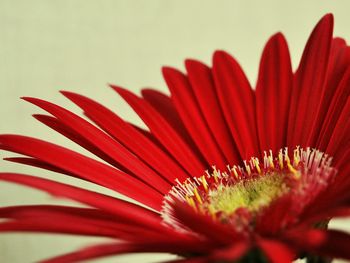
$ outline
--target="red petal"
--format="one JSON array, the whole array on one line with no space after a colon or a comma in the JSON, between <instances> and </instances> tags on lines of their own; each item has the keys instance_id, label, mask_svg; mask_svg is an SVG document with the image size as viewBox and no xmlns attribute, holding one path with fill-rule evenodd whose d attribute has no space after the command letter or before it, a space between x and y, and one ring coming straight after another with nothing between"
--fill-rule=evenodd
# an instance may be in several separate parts
<instances>
[{"instance_id":1,"label":"red petal","mask_svg":"<svg viewBox=\"0 0 350 263\"><path fill-rule=\"evenodd\" d=\"M205 252L208 247L203 244L199 241L199 243L180 241L175 242L169 241L160 242L148 241L149 242L131 243L112 243L96 245L91 247L86 248L64 255L53 258L42 262L43 263L65 263L74 262L106 256L111 255L118 255L127 253L152 252L164 252L178 254ZM186 262L191 263L196 262L207 262L200 260L199 261L194 259L194 261L178 261L181 262Z\"/></svg>"},{"instance_id":2,"label":"red petal","mask_svg":"<svg viewBox=\"0 0 350 263\"><path fill-rule=\"evenodd\" d=\"M288 246L281 242L276 240L259 238L258 243L259 246L265 254L271 263L288 263L292 262L295 258L295 253Z\"/></svg>"},{"instance_id":3,"label":"red petal","mask_svg":"<svg viewBox=\"0 0 350 263\"><path fill-rule=\"evenodd\" d=\"M59 168L55 166L49 164L40 160L34 158L22 157L11 157L7 158L4 158L4 160L17 163L28 165L35 167L41 168L47 170L48 170L62 174L65 174L74 177L82 179L74 174L70 173L65 170Z\"/></svg>"},{"instance_id":4,"label":"red petal","mask_svg":"<svg viewBox=\"0 0 350 263\"><path fill-rule=\"evenodd\" d=\"M242 162L239 153L233 140L226 122L224 118L216 92L214 82L210 68L200 62L193 60L186 60L186 68L188 73L188 77L193 91L198 102L200 109L204 116L212 135L215 137L216 141L226 157L227 164L233 164Z\"/></svg>"},{"instance_id":5,"label":"red petal","mask_svg":"<svg viewBox=\"0 0 350 263\"><path fill-rule=\"evenodd\" d=\"M212 261L210 262L235 262L245 254L250 247L250 246L247 240L241 240L236 242L228 247L220 249L219 249L213 252L210 257Z\"/></svg>"},{"instance_id":6,"label":"red petal","mask_svg":"<svg viewBox=\"0 0 350 263\"><path fill-rule=\"evenodd\" d=\"M173 160L151 141L146 137L144 136L129 124L124 121L114 113L100 104L88 98L81 95L69 92L62 92L65 96L71 100L84 110L86 115L117 140L150 166L164 176L172 183L177 177L182 181L189 177Z\"/></svg>"},{"instance_id":7,"label":"red petal","mask_svg":"<svg viewBox=\"0 0 350 263\"><path fill-rule=\"evenodd\" d=\"M142 251L142 249L132 244L109 243L111 244L105 244L97 245L89 247L67 254L59 256L49 259L41 261L41 263L68 263L79 262L84 260L95 259L101 257L128 253L137 252L138 249Z\"/></svg>"},{"instance_id":8,"label":"red petal","mask_svg":"<svg viewBox=\"0 0 350 263\"><path fill-rule=\"evenodd\" d=\"M63 233L79 235L107 236L126 240L141 241L148 240L149 238L156 239L162 238L163 234L159 231L149 230L143 226L133 225L128 221L124 221L119 218L105 213L103 210L82 208L58 206L48 206L43 205L39 206L20 206L0 208L0 218L10 218L15 220L0 222L0 232L7 231L25 231L36 232ZM67 222L64 224L61 222Z\"/></svg>"},{"instance_id":9,"label":"red petal","mask_svg":"<svg viewBox=\"0 0 350 263\"><path fill-rule=\"evenodd\" d=\"M340 81L346 77L344 75L350 63L350 48L346 44L345 40L338 38L332 40L332 45L327 73L327 78L326 85L320 105L321 105L318 110L316 122L315 120L307 145L311 146L315 146L321 150L325 150L325 148L320 148L316 143L322 133L321 131L328 127L329 120L334 118L337 115L333 115L334 106L336 106L335 102L338 98L339 94L343 94L344 87L339 86ZM336 107L342 107L341 105Z\"/></svg>"},{"instance_id":10,"label":"red petal","mask_svg":"<svg viewBox=\"0 0 350 263\"><path fill-rule=\"evenodd\" d=\"M56 117L65 125L79 134L90 143L126 168L137 177L141 180L147 183L152 182L152 186L161 191L163 194L168 192L170 188L170 185L151 169L131 153L127 149L100 130L80 117L56 105L39 99L31 98L24 98L25 100L30 102L47 111Z\"/></svg>"},{"instance_id":11,"label":"red petal","mask_svg":"<svg viewBox=\"0 0 350 263\"><path fill-rule=\"evenodd\" d=\"M119 192L152 207L156 209L160 209L162 199L162 195L140 181L122 172L104 164L62 147L53 144L29 137L14 135L0 135L0 144L11 147L13 151L39 159L61 169L66 170L70 173L74 174L79 177L106 187Z\"/></svg>"},{"instance_id":12,"label":"red petal","mask_svg":"<svg viewBox=\"0 0 350 263\"><path fill-rule=\"evenodd\" d=\"M171 98L165 94L159 91L152 89L146 88L141 91L143 97L163 118L182 138L188 145L192 150L195 153L199 156L201 155L198 149L191 138L188 132L184 126L176 109Z\"/></svg>"},{"instance_id":13,"label":"red petal","mask_svg":"<svg viewBox=\"0 0 350 263\"><path fill-rule=\"evenodd\" d=\"M290 233L288 237L290 241L294 243L301 251L305 251L313 253L313 254L327 256L337 258L350 259L350 252L349 248L350 240L350 235L346 233L340 231L332 230L322 231L324 230L309 230L306 231Z\"/></svg>"},{"instance_id":14,"label":"red petal","mask_svg":"<svg viewBox=\"0 0 350 263\"><path fill-rule=\"evenodd\" d=\"M293 91L291 95L291 106L289 118L288 133L288 146L293 148L297 145L301 145L303 147L310 146L306 144L312 128L313 123L317 116L317 110L320 104L325 85L326 76L332 39L333 23L333 16L329 14L324 17L316 26L311 35L307 43L298 69L295 75Z\"/></svg>"},{"instance_id":15,"label":"red petal","mask_svg":"<svg viewBox=\"0 0 350 263\"><path fill-rule=\"evenodd\" d=\"M188 146L176 132L164 119L147 101L143 100L130 92L120 87L112 86L127 102L141 118L149 128L154 136L155 136L181 165L193 176L201 176L206 169L200 162Z\"/></svg>"},{"instance_id":16,"label":"red petal","mask_svg":"<svg viewBox=\"0 0 350 263\"><path fill-rule=\"evenodd\" d=\"M123 170L127 170L123 167L113 159L107 155L102 151L100 149L96 147L83 137L67 126L62 123L61 121L54 117L46 115L38 114L34 114L33 117L47 126L58 132L76 143L89 151L102 159L114 166Z\"/></svg>"},{"instance_id":17,"label":"red petal","mask_svg":"<svg viewBox=\"0 0 350 263\"><path fill-rule=\"evenodd\" d=\"M171 93L172 99L177 110L185 126L204 157L210 166L215 165L220 169L225 169L227 162L222 154L205 121L197 103L195 96L192 91L188 80L184 74L174 69L165 67L162 70L164 78Z\"/></svg>"},{"instance_id":18,"label":"red petal","mask_svg":"<svg viewBox=\"0 0 350 263\"><path fill-rule=\"evenodd\" d=\"M159 230L164 228L161 224L161 219L159 215L145 208L117 199L101 194L87 190L64 184L45 179L27 175L8 173L0 173L0 180L8 181L28 186L45 191L55 196L68 198L100 209L104 211L112 214L124 221L128 221L132 224L143 226Z\"/></svg>"},{"instance_id":19,"label":"red petal","mask_svg":"<svg viewBox=\"0 0 350 263\"><path fill-rule=\"evenodd\" d=\"M178 202L174 207L174 211L175 217L179 222L190 229L195 232L220 245L225 245L230 244L241 237L230 227L224 225L220 223L215 222L208 216L199 214L192 209L192 208L185 204Z\"/></svg>"},{"instance_id":20,"label":"red petal","mask_svg":"<svg viewBox=\"0 0 350 263\"><path fill-rule=\"evenodd\" d=\"M191 257L193 258L188 258L176 260L174 260L163 262L166 263L210 263L210 260L206 257Z\"/></svg>"},{"instance_id":21,"label":"red petal","mask_svg":"<svg viewBox=\"0 0 350 263\"><path fill-rule=\"evenodd\" d=\"M349 96L340 115L332 133L332 135L329 141L329 143L327 147L326 152L335 158L339 157L338 156L338 153L341 152L341 148L345 147L345 149L348 149L348 144L345 143L348 142L350 137L349 133L350 125L350 98Z\"/></svg>"},{"instance_id":22,"label":"red petal","mask_svg":"<svg viewBox=\"0 0 350 263\"><path fill-rule=\"evenodd\" d=\"M291 65L288 47L284 37L280 32L272 37L270 39L266 45L261 59L258 79L256 91L257 125L259 133L260 149L264 151L272 150L275 154L280 149L286 146L286 142L290 96L292 85L292 79L293 75Z\"/></svg>"},{"instance_id":23,"label":"red petal","mask_svg":"<svg viewBox=\"0 0 350 263\"><path fill-rule=\"evenodd\" d=\"M235 59L225 52L221 51L217 51L214 55L213 60L213 74L218 96L227 122L239 151L242 159L248 159L253 156L259 156L260 154L257 132L255 110L255 102L254 93L243 71Z\"/></svg>"},{"instance_id":24,"label":"red petal","mask_svg":"<svg viewBox=\"0 0 350 263\"><path fill-rule=\"evenodd\" d=\"M263 210L257 219L256 226L256 232L261 233L268 235L276 234L279 230L285 227L288 221L288 216L294 216L289 209L291 205L292 200L290 195L286 195L276 200Z\"/></svg>"}]
</instances>

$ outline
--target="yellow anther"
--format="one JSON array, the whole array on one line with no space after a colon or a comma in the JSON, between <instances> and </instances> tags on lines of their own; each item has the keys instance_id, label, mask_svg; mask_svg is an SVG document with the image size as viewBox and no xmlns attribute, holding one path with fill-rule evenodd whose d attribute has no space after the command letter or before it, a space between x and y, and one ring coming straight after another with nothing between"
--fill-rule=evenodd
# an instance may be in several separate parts
<instances>
[{"instance_id":1,"label":"yellow anther","mask_svg":"<svg viewBox=\"0 0 350 263\"><path fill-rule=\"evenodd\" d=\"M246 161L244 161L245 168L249 176L250 174L251 176L251 170L249 164L248 166Z\"/></svg>"},{"instance_id":2,"label":"yellow anther","mask_svg":"<svg viewBox=\"0 0 350 263\"><path fill-rule=\"evenodd\" d=\"M219 182L218 177L218 173L216 169L214 167L213 175L215 182L218 183Z\"/></svg>"},{"instance_id":3,"label":"yellow anther","mask_svg":"<svg viewBox=\"0 0 350 263\"><path fill-rule=\"evenodd\" d=\"M291 173L292 171L292 173L296 179L299 179L300 177L300 172L293 167L290 163L291 162L287 163L288 168Z\"/></svg>"},{"instance_id":4,"label":"yellow anther","mask_svg":"<svg viewBox=\"0 0 350 263\"><path fill-rule=\"evenodd\" d=\"M270 155L268 158L270 167L273 168L275 168L274 161L273 163L273 159Z\"/></svg>"},{"instance_id":5,"label":"yellow anther","mask_svg":"<svg viewBox=\"0 0 350 263\"><path fill-rule=\"evenodd\" d=\"M194 197L188 196L186 196L186 200L189 205L195 209L197 209L196 204L195 206L195 202L193 198Z\"/></svg>"},{"instance_id":6,"label":"yellow anther","mask_svg":"<svg viewBox=\"0 0 350 263\"><path fill-rule=\"evenodd\" d=\"M206 180L204 174L201 178L202 184L204 188L205 191L208 192L208 184Z\"/></svg>"},{"instance_id":7,"label":"yellow anther","mask_svg":"<svg viewBox=\"0 0 350 263\"><path fill-rule=\"evenodd\" d=\"M199 203L202 204L202 200L198 192L197 188L194 188L193 191L196 198Z\"/></svg>"},{"instance_id":8,"label":"yellow anther","mask_svg":"<svg viewBox=\"0 0 350 263\"><path fill-rule=\"evenodd\" d=\"M257 158L253 160L255 167L259 174L261 174L261 170L259 165L259 161Z\"/></svg>"},{"instance_id":9,"label":"yellow anther","mask_svg":"<svg viewBox=\"0 0 350 263\"><path fill-rule=\"evenodd\" d=\"M233 166L231 170L231 172L232 170L234 174L237 179L238 179L238 174L236 169L238 168L235 166Z\"/></svg>"},{"instance_id":10,"label":"yellow anther","mask_svg":"<svg viewBox=\"0 0 350 263\"><path fill-rule=\"evenodd\" d=\"M284 168L283 161L283 155L282 150L280 150L278 155L279 165L282 170Z\"/></svg>"},{"instance_id":11,"label":"yellow anther","mask_svg":"<svg viewBox=\"0 0 350 263\"><path fill-rule=\"evenodd\" d=\"M298 165L300 161L300 157L299 146L296 146L298 147L294 150L293 165L296 166Z\"/></svg>"}]
</instances>

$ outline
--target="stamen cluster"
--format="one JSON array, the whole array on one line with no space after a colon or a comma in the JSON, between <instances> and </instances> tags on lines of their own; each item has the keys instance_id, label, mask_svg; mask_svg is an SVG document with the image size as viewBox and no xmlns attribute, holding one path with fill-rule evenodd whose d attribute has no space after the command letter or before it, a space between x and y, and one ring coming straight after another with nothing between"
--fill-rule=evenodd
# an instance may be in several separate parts
<instances>
[{"instance_id":1,"label":"stamen cluster","mask_svg":"<svg viewBox=\"0 0 350 263\"><path fill-rule=\"evenodd\" d=\"M326 183L330 181L336 173L335 169L331 167L331 159L327 154L315 149L296 147L293 151L292 158L289 157L288 148L281 149L275 157L271 151L264 153L263 161L261 164L258 158L254 157L248 161L244 161L242 166L235 165L227 167L227 171L221 171L214 166L211 172L207 171L200 177L187 178L183 183L176 179L177 183L164 198L162 213L163 221L167 224L174 226L181 229L173 213L173 207L176 201L186 203L199 213L209 215L215 220L228 224L237 224L237 218L245 216L248 221L252 221L256 216L273 202L283 196L288 194L297 200L291 208L295 213L299 213L319 192L323 190Z\"/></svg>"}]
</instances>

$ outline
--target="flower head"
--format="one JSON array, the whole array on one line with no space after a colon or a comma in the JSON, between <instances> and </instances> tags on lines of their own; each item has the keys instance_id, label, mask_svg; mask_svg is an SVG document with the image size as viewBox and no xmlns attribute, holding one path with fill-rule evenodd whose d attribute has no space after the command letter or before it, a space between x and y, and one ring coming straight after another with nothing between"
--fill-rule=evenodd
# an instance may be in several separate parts
<instances>
[{"instance_id":1,"label":"flower head","mask_svg":"<svg viewBox=\"0 0 350 263\"><path fill-rule=\"evenodd\" d=\"M19 135L0 135L0 148L24 155L6 160L42 168L91 182L113 190L135 200L137 204L77 187L33 176L11 173L0 173L0 179L33 187L57 196L73 199L91 208L45 205L17 206L0 208L0 231L33 231L111 237L111 241L51 259L45 262L71 262L111 255L139 252L173 253L180 257L173 262L290 262L297 258L318 256L350 259L348 247L350 236L344 232L326 229L328 222L333 217L350 215L349 173L350 150L350 49L343 39L332 37L333 15L325 15L316 26L307 43L298 68L293 73L287 44L281 32L272 36L263 51L256 88L252 88L237 61L223 50L214 52L212 68L196 60L186 60L186 74L169 67L163 68L163 74L172 96L150 89L144 89L140 97L120 87L112 86L143 120L149 130L144 130L129 123L102 105L84 96L64 91L63 95L80 107L92 123L55 104L27 96L25 100L47 111L51 115L33 115L36 119L93 153L103 161L99 161L46 141Z\"/></svg>"}]
</instances>

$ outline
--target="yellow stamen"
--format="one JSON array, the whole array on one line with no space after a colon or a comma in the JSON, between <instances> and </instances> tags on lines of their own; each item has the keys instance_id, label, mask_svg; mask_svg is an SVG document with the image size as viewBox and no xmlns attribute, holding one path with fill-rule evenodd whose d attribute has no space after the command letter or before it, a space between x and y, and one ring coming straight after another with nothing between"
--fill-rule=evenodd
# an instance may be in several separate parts
<instances>
[{"instance_id":1,"label":"yellow stamen","mask_svg":"<svg viewBox=\"0 0 350 263\"><path fill-rule=\"evenodd\" d=\"M255 166L255 167L259 174L261 174L261 170L259 165L259 161L256 157L254 160L253 158L253 162Z\"/></svg>"},{"instance_id":2,"label":"yellow stamen","mask_svg":"<svg viewBox=\"0 0 350 263\"><path fill-rule=\"evenodd\" d=\"M282 150L280 150L278 155L279 165L282 170L284 168L283 161L283 155Z\"/></svg>"},{"instance_id":3,"label":"yellow stamen","mask_svg":"<svg viewBox=\"0 0 350 263\"><path fill-rule=\"evenodd\" d=\"M300 157L299 146L297 146L297 147L294 151L293 161L293 165L296 166L298 165L300 161Z\"/></svg>"},{"instance_id":4,"label":"yellow stamen","mask_svg":"<svg viewBox=\"0 0 350 263\"><path fill-rule=\"evenodd\" d=\"M208 192L208 184L206 180L204 175L202 176L201 177L202 184L203 186L205 191Z\"/></svg>"},{"instance_id":5,"label":"yellow stamen","mask_svg":"<svg viewBox=\"0 0 350 263\"><path fill-rule=\"evenodd\" d=\"M218 171L217 171L215 166L212 168L214 169L213 174L214 179L217 184L219 182L218 177Z\"/></svg>"},{"instance_id":6,"label":"yellow stamen","mask_svg":"<svg viewBox=\"0 0 350 263\"><path fill-rule=\"evenodd\" d=\"M275 167L273 161L273 155L271 149L270 152L269 150L270 154L268 157L269 163L271 168L274 168Z\"/></svg>"},{"instance_id":7,"label":"yellow stamen","mask_svg":"<svg viewBox=\"0 0 350 263\"><path fill-rule=\"evenodd\" d=\"M188 196L186 196L186 200L187 202L192 208L197 209L196 204L195 206L195 202L193 198L194 197Z\"/></svg>"},{"instance_id":8,"label":"yellow stamen","mask_svg":"<svg viewBox=\"0 0 350 263\"><path fill-rule=\"evenodd\" d=\"M197 188L194 188L193 191L196 198L199 203L202 204L202 200L198 192Z\"/></svg>"}]
</instances>

